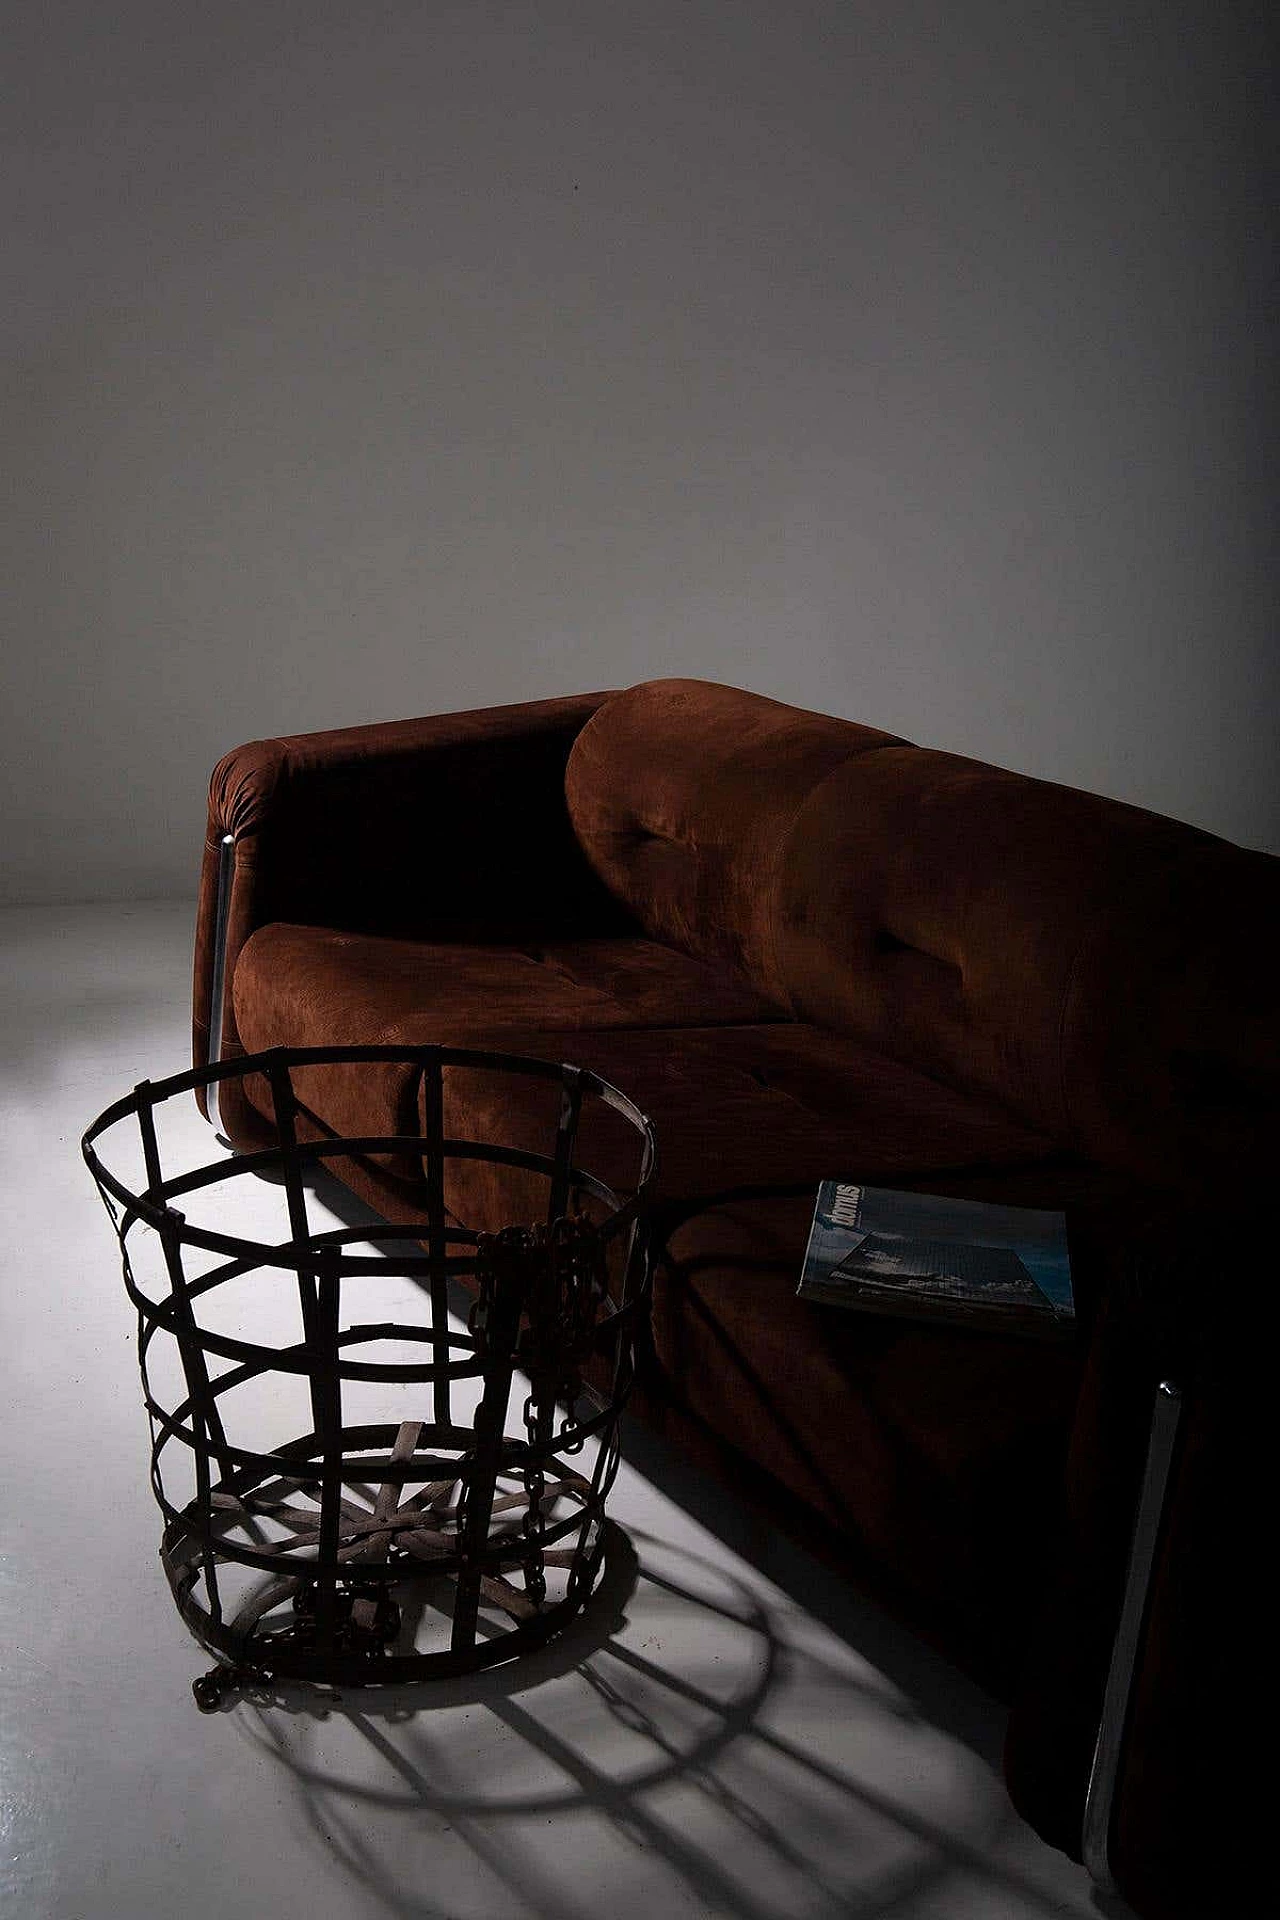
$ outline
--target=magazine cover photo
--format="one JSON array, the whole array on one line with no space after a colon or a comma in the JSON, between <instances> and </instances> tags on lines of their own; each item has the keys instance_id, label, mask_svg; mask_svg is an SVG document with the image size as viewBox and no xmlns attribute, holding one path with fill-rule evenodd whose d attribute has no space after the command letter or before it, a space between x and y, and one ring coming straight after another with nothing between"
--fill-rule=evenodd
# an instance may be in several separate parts
<instances>
[{"instance_id":1,"label":"magazine cover photo","mask_svg":"<svg viewBox=\"0 0 1280 1920\"><path fill-rule=\"evenodd\" d=\"M861 1310L1050 1335L1071 1329L1075 1312L1064 1214L827 1180L820 1187L800 1285L799 1296Z\"/></svg>"}]
</instances>

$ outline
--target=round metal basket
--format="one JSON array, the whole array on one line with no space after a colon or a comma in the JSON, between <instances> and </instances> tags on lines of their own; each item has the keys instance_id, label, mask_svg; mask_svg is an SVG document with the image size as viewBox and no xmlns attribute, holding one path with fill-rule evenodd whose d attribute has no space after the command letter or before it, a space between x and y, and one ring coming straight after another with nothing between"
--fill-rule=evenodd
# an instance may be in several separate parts
<instances>
[{"instance_id":1,"label":"round metal basket","mask_svg":"<svg viewBox=\"0 0 1280 1920\"><path fill-rule=\"evenodd\" d=\"M491 1665L545 1641L589 1596L604 1554L604 1502L619 1465L618 1420L634 1375L636 1335L648 1307L650 1264L644 1207L657 1162L652 1124L626 1096L587 1070L516 1056L449 1047L278 1049L138 1086L90 1125L82 1149L120 1236L125 1285L138 1314L138 1354L152 1434L151 1480L164 1520L161 1557L183 1619L220 1664L194 1686L198 1704L212 1711L229 1688L296 1680L339 1686L404 1683ZM468 1071L559 1086L547 1152L445 1134L445 1077ZM339 1137L317 1126L294 1085L301 1069L409 1068L419 1132ZM327 1163L389 1164L419 1164L421 1212L415 1225L369 1217L336 1227L313 1218ZM260 1151L223 1156L191 1165L189 1093L233 1076L252 1081L260 1109L272 1112L274 1143ZM451 1178L470 1161L546 1183L546 1207L538 1221L480 1231L461 1223L445 1202ZM596 1102L620 1117L636 1155L635 1183L618 1191L577 1164L580 1121ZM165 1122L181 1113L187 1152L171 1149ZM279 1226L261 1219L264 1199L280 1211Z\"/></svg>"}]
</instances>

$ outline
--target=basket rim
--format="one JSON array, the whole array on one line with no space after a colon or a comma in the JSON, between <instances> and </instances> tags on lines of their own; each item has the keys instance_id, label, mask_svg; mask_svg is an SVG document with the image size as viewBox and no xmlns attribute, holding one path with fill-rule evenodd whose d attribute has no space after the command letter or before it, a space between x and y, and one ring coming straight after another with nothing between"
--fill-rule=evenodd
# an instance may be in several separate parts
<instances>
[{"instance_id":1,"label":"basket rim","mask_svg":"<svg viewBox=\"0 0 1280 1920\"><path fill-rule=\"evenodd\" d=\"M588 1068L527 1055L439 1044L417 1045L373 1044L324 1047L273 1047L154 1080L147 1077L101 1111L83 1132L81 1154L104 1195L110 1194L132 1218L210 1252L293 1269L314 1259L314 1237L271 1244L195 1226L169 1199L248 1173L283 1166L287 1171L358 1153L436 1148L442 1158L487 1160L555 1177L566 1172L574 1185L612 1208L601 1235L611 1238L639 1216L656 1176L658 1155L654 1123L629 1096ZM228 1079L263 1075L277 1082L296 1068L330 1065L407 1064L437 1078L450 1066L514 1074L559 1083L573 1103L572 1134L576 1134L582 1096L600 1099L634 1127L642 1143L640 1175L628 1201L622 1202L612 1188L576 1164L564 1165L550 1155L442 1135L432 1140L425 1132L327 1136L315 1141L285 1140L250 1153L235 1153L165 1179L159 1165L152 1116L155 1108L174 1098ZM148 1161L147 1187L138 1193L105 1164L95 1145L101 1135L131 1117L139 1122Z\"/></svg>"}]
</instances>

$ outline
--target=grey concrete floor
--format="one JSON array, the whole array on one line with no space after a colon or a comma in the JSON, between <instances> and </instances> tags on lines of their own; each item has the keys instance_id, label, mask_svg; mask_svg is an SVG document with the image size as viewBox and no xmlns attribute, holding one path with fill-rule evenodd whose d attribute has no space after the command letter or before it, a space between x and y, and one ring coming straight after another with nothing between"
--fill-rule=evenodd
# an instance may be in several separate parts
<instances>
[{"instance_id":1,"label":"grey concrete floor","mask_svg":"<svg viewBox=\"0 0 1280 1920\"><path fill-rule=\"evenodd\" d=\"M84 1125L137 1081L188 1065L190 904L8 910L0 915L3 1220L0 1572L0 1913L32 1920L164 1915L444 1920L628 1920L631 1915L731 1916L731 1920L1064 1920L1097 1912L1083 1871L1039 1842L1011 1811L999 1774L1000 1708L848 1590L638 1433L609 1505L620 1530L598 1602L557 1645L471 1680L436 1683L420 1704L353 1693L329 1708L311 1697L199 1715L189 1685L210 1664L179 1620L157 1560L159 1521L147 1483L148 1438L115 1240L78 1152ZM190 1152L208 1158L214 1139L192 1107L176 1121Z\"/></svg>"}]
</instances>

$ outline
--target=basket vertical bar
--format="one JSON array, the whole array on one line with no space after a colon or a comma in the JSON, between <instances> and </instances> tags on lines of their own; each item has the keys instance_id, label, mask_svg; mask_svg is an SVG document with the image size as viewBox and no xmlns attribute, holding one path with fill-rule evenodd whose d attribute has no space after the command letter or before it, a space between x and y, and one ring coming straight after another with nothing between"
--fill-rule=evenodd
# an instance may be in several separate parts
<instances>
[{"instance_id":1,"label":"basket vertical bar","mask_svg":"<svg viewBox=\"0 0 1280 1920\"><path fill-rule=\"evenodd\" d=\"M575 1147L582 1101L582 1070L566 1065L562 1069L563 1074L561 1104L558 1120L546 1223L548 1227L565 1214L568 1205L572 1158Z\"/></svg>"},{"instance_id":2,"label":"basket vertical bar","mask_svg":"<svg viewBox=\"0 0 1280 1920\"><path fill-rule=\"evenodd\" d=\"M483 1239L478 1256L478 1277L482 1263L491 1262L493 1297L485 1333L486 1354L483 1392L474 1417L475 1445L471 1461L463 1468L464 1490L459 1526L459 1568L451 1640L454 1652L470 1650L475 1644L479 1599L497 1478L503 1462L505 1418L509 1401L521 1311L526 1288L526 1256L519 1245L504 1244L502 1234Z\"/></svg>"},{"instance_id":3,"label":"basket vertical bar","mask_svg":"<svg viewBox=\"0 0 1280 1920\"><path fill-rule=\"evenodd\" d=\"M339 1254L331 1248L318 1256L316 1320L316 1341L310 1359L313 1399L318 1411L317 1438L321 1462L320 1522L317 1561L316 1620L319 1645L328 1651L333 1645L336 1632L336 1601L344 1466L339 1344L340 1300Z\"/></svg>"},{"instance_id":4,"label":"basket vertical bar","mask_svg":"<svg viewBox=\"0 0 1280 1920\"><path fill-rule=\"evenodd\" d=\"M221 1619L221 1609L212 1532L212 1507L210 1469L210 1444L225 1450L226 1441L209 1380L206 1361L187 1288L180 1241L182 1216L166 1204L150 1086L145 1081L137 1088L139 1129L147 1181L147 1197L163 1210L164 1218L158 1232L171 1290L174 1334L190 1401L198 1517L197 1530L201 1542L203 1570L213 1619Z\"/></svg>"},{"instance_id":5,"label":"basket vertical bar","mask_svg":"<svg viewBox=\"0 0 1280 1920\"><path fill-rule=\"evenodd\" d=\"M449 1309L445 1235L443 1097L443 1068L439 1049L432 1049L422 1068L421 1091L425 1143L424 1172L426 1191L433 1343L434 1385L434 1415L437 1426L452 1426L449 1326Z\"/></svg>"},{"instance_id":6,"label":"basket vertical bar","mask_svg":"<svg viewBox=\"0 0 1280 1920\"><path fill-rule=\"evenodd\" d=\"M274 1117L281 1148L281 1161L292 1241L300 1254L310 1240L310 1227L298 1163L296 1123L296 1098L287 1061L282 1055L271 1055L268 1071ZM315 1269L300 1260L297 1270L300 1309L305 1343L317 1351L322 1344ZM310 1381L313 1423L318 1435L322 1422L322 1411L317 1389L317 1378L313 1370Z\"/></svg>"}]
</instances>

